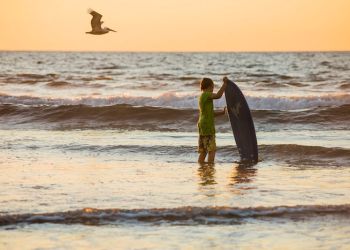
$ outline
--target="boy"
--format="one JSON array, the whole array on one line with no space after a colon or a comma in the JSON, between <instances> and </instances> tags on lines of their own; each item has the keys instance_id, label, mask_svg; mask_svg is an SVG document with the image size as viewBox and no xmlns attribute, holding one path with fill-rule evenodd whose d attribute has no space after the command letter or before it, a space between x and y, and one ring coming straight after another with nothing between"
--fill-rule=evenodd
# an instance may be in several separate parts
<instances>
[{"instance_id":1,"label":"boy","mask_svg":"<svg viewBox=\"0 0 350 250\"><path fill-rule=\"evenodd\" d=\"M225 114L225 107L224 111L214 112L213 103L213 99L217 99L221 98L226 88L228 79L227 77L223 77L223 84L220 89L217 93L213 93L214 85L213 81L209 78L203 78L200 83L200 87L202 92L199 98L199 108L200 114L198 124L199 135L198 144L198 153L199 151L198 163L204 163L205 159L208 153L208 163L214 163L216 150L215 133L215 129L214 116Z\"/></svg>"}]
</instances>

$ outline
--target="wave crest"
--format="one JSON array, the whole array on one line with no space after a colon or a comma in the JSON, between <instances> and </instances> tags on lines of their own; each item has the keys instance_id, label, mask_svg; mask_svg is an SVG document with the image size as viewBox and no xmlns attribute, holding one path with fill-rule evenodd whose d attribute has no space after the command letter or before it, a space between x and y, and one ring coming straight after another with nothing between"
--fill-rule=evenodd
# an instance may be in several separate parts
<instances>
[{"instance_id":1,"label":"wave crest","mask_svg":"<svg viewBox=\"0 0 350 250\"><path fill-rule=\"evenodd\" d=\"M184 95L174 92L168 92L155 97L122 95L109 97L100 97L102 98L91 97L72 99L49 98L45 98L26 96L11 96L3 94L0 94L0 104L12 104L35 105L87 105L95 107L116 105L119 104L126 104L136 106L144 106L163 107L181 109L198 109L198 99L197 95ZM272 96L260 97L247 95L247 102L252 110L294 110L307 109L325 106L338 106L350 104L350 94L328 94L328 95L293 97ZM224 97L216 102L216 106L226 106L225 101Z\"/></svg>"},{"instance_id":2,"label":"wave crest","mask_svg":"<svg viewBox=\"0 0 350 250\"><path fill-rule=\"evenodd\" d=\"M192 109L180 109L145 106L134 106L122 104L109 106L65 105L44 105L28 106L26 105L0 104L0 120L4 124L16 124L20 126L21 124L38 123L43 124L49 127L86 128L110 128L131 129L150 130L154 131L161 130L190 131L195 131L198 118L198 110ZM340 128L346 128L347 121L350 121L350 105L345 105L338 107L321 107L310 110L297 112L291 111L257 110L252 110L252 115L255 123L262 125L271 124L300 124L325 125ZM225 132L231 131L231 128L225 117L218 117L216 122L218 131Z\"/></svg>"},{"instance_id":3,"label":"wave crest","mask_svg":"<svg viewBox=\"0 0 350 250\"><path fill-rule=\"evenodd\" d=\"M105 209L85 208L81 210L62 212L35 214L26 214L6 215L0 216L0 226L12 225L22 223L26 223L30 224L41 223L76 224L98 225L128 223L156 223L189 224L229 224L242 223L244 218L254 219L280 218L297 220L298 219L307 219L311 217L327 216L328 215L349 217L350 213L350 204L342 205L309 205L287 206L263 207L238 208L236 207L191 207L191 206L175 208L131 209Z\"/></svg>"}]
</instances>

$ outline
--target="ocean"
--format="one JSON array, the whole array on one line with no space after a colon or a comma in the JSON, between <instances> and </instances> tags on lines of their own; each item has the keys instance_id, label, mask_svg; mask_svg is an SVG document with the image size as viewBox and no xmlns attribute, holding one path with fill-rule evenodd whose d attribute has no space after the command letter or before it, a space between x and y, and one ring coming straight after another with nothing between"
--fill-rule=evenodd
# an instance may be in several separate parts
<instances>
[{"instance_id":1,"label":"ocean","mask_svg":"<svg viewBox=\"0 0 350 250\"><path fill-rule=\"evenodd\" d=\"M261 53L188 53L46 52L3 52L0 58L0 249L350 249L350 52ZM216 117L216 132L217 152L215 166L197 165L197 132L199 84L200 78L207 77L214 79L216 91L220 86L225 75L242 89L252 112L259 148L259 162L254 165L241 164L228 117ZM214 101L215 108L222 110L225 106L225 97Z\"/></svg>"}]
</instances>

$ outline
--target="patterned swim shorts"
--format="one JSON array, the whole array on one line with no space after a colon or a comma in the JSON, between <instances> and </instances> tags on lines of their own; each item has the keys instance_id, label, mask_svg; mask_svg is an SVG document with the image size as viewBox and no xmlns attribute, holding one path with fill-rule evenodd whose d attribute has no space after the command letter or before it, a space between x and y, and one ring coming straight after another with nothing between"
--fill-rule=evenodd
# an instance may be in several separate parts
<instances>
[{"instance_id":1,"label":"patterned swim shorts","mask_svg":"<svg viewBox=\"0 0 350 250\"><path fill-rule=\"evenodd\" d=\"M215 135L200 135L198 141L198 151L199 153L206 152L216 151L216 144Z\"/></svg>"}]
</instances>

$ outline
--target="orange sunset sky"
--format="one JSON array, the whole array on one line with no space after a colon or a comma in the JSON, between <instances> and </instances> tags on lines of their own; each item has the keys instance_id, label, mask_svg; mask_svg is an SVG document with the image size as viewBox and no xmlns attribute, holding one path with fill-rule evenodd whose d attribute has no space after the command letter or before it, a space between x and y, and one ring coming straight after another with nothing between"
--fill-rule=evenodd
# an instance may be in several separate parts
<instances>
[{"instance_id":1,"label":"orange sunset sky","mask_svg":"<svg viewBox=\"0 0 350 250\"><path fill-rule=\"evenodd\" d=\"M325 51L350 51L350 0L195 0L14 0L3 0L1 5L2 9L0 19L2 26L0 45L0 50L53 50L76 51ZM103 14L104 25L119 31L101 36L95 36L84 33L90 30L90 22L91 16L86 12L89 7Z\"/></svg>"}]
</instances>

